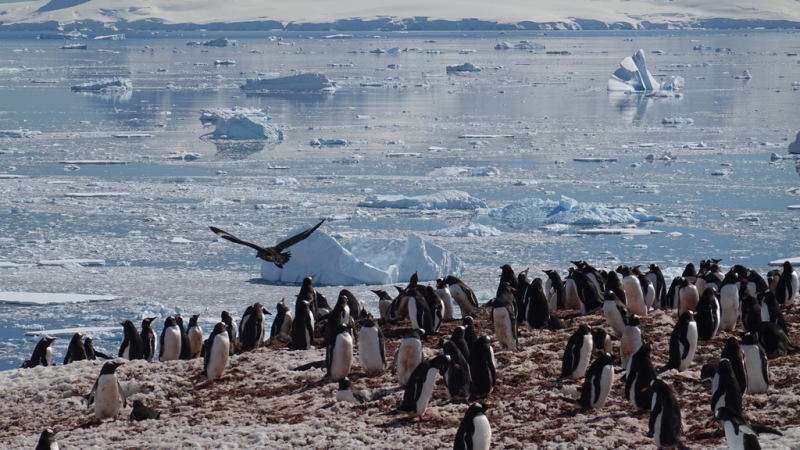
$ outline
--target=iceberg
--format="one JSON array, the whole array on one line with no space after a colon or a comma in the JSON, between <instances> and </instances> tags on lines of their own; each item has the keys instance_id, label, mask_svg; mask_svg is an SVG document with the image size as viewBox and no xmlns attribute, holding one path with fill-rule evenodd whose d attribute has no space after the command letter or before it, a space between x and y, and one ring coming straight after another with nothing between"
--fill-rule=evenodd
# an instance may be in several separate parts
<instances>
[{"instance_id":1,"label":"iceberg","mask_svg":"<svg viewBox=\"0 0 800 450\"><path fill-rule=\"evenodd\" d=\"M333 93L337 88L336 83L329 80L325 74L316 74L306 73L291 76L275 78L265 79L258 78L254 79L247 79L246 83L240 87L243 91L290 92L312 92Z\"/></svg>"},{"instance_id":2,"label":"iceberg","mask_svg":"<svg viewBox=\"0 0 800 450\"><path fill-rule=\"evenodd\" d=\"M752 75L750 74L748 70L744 70L741 75L736 76L735 79L741 79L748 80L752 79Z\"/></svg>"},{"instance_id":3,"label":"iceberg","mask_svg":"<svg viewBox=\"0 0 800 450\"><path fill-rule=\"evenodd\" d=\"M491 177L499 175L499 170L495 167L466 167L449 166L436 169L428 173L425 177L432 178L442 178L464 176L474 176Z\"/></svg>"},{"instance_id":4,"label":"iceberg","mask_svg":"<svg viewBox=\"0 0 800 450\"><path fill-rule=\"evenodd\" d=\"M88 49L88 48L87 44L67 44L60 47L58 48L61 49L71 50L80 49L84 50Z\"/></svg>"},{"instance_id":5,"label":"iceberg","mask_svg":"<svg viewBox=\"0 0 800 450\"><path fill-rule=\"evenodd\" d=\"M464 64L453 66L446 66L446 72L480 72L482 68L477 67L470 63L464 63Z\"/></svg>"},{"instance_id":6,"label":"iceberg","mask_svg":"<svg viewBox=\"0 0 800 450\"><path fill-rule=\"evenodd\" d=\"M511 49L530 50L544 50L547 48L542 44L536 43L525 40L523 40L518 43L513 45L507 42L503 42L496 44L494 48L497 50L507 50Z\"/></svg>"},{"instance_id":7,"label":"iceberg","mask_svg":"<svg viewBox=\"0 0 800 450\"><path fill-rule=\"evenodd\" d=\"M45 293L23 292L0 292L0 303L7 303L25 305L45 305L50 304L73 303L114 300L119 297L108 295L90 295L66 293Z\"/></svg>"},{"instance_id":8,"label":"iceberg","mask_svg":"<svg viewBox=\"0 0 800 450\"><path fill-rule=\"evenodd\" d=\"M798 132L796 136L796 138L794 142L789 145L788 152L791 154L800 154L800 132Z\"/></svg>"},{"instance_id":9,"label":"iceberg","mask_svg":"<svg viewBox=\"0 0 800 450\"><path fill-rule=\"evenodd\" d=\"M119 78L116 77L112 78L106 78L92 81L72 86L71 91L81 92L85 91L96 92L109 93L129 91L132 90L132 84L130 79L126 78Z\"/></svg>"},{"instance_id":10,"label":"iceberg","mask_svg":"<svg viewBox=\"0 0 800 450\"><path fill-rule=\"evenodd\" d=\"M477 237L498 236L502 234L502 232L493 227L470 222L468 223L454 226L432 232L431 234L435 236L452 237Z\"/></svg>"},{"instance_id":11,"label":"iceberg","mask_svg":"<svg viewBox=\"0 0 800 450\"><path fill-rule=\"evenodd\" d=\"M530 198L517 201L501 209L493 209L488 216L494 219L512 223L553 224L586 225L624 223L653 222L664 222L662 217L624 208L610 208L606 206L597 204L582 204L577 201L563 195L560 201L546 199Z\"/></svg>"},{"instance_id":12,"label":"iceberg","mask_svg":"<svg viewBox=\"0 0 800 450\"><path fill-rule=\"evenodd\" d=\"M612 75L608 80L607 91L647 91L670 90L678 90L683 88L684 81L682 77L676 76L662 84L657 81L647 69L646 64L645 53L643 49L640 49L630 57L626 57L621 61L620 66Z\"/></svg>"},{"instance_id":13,"label":"iceberg","mask_svg":"<svg viewBox=\"0 0 800 450\"><path fill-rule=\"evenodd\" d=\"M319 286L326 285L380 285L408 282L412 274L416 272L420 281L432 281L451 274L459 277L466 265L453 253L424 240L412 234L405 239L379 239L357 238L349 250L323 231L318 230L307 238L291 247L292 258L282 269L269 262L262 263L261 276L265 281L299 285L306 276L315 275L314 284ZM306 226L290 231L287 236L291 236L310 228Z\"/></svg>"},{"instance_id":14,"label":"iceberg","mask_svg":"<svg viewBox=\"0 0 800 450\"><path fill-rule=\"evenodd\" d=\"M452 190L447 190L432 194L415 196L409 197L401 195L376 195L367 197L364 201L358 203L357 207L388 208L429 210L436 209L448 209L471 210L487 207L484 201L470 196L467 192Z\"/></svg>"},{"instance_id":15,"label":"iceberg","mask_svg":"<svg viewBox=\"0 0 800 450\"><path fill-rule=\"evenodd\" d=\"M201 111L201 122L212 123L217 127L213 132L202 136L201 139L251 140L268 140L283 141L283 132L275 125L268 122L272 119L268 115L268 109L234 107L229 109L223 108L210 109Z\"/></svg>"},{"instance_id":16,"label":"iceberg","mask_svg":"<svg viewBox=\"0 0 800 450\"><path fill-rule=\"evenodd\" d=\"M66 40L83 39L87 39L88 37L87 35L83 34L76 30L66 33L41 33L38 37L38 39L61 39Z\"/></svg>"},{"instance_id":17,"label":"iceberg","mask_svg":"<svg viewBox=\"0 0 800 450\"><path fill-rule=\"evenodd\" d=\"M97 36L93 39L96 40L112 40L116 41L125 40L127 35L123 34L111 34L113 35L109 35Z\"/></svg>"},{"instance_id":18,"label":"iceberg","mask_svg":"<svg viewBox=\"0 0 800 450\"><path fill-rule=\"evenodd\" d=\"M42 133L38 131L34 131L26 129L19 129L17 130L0 130L0 138L31 138Z\"/></svg>"}]
</instances>

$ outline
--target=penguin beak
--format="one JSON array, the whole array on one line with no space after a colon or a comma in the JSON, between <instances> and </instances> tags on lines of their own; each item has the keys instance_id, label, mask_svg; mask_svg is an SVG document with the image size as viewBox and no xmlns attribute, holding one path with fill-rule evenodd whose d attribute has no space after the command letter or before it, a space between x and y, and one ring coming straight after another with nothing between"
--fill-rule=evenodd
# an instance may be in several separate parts
<instances>
[{"instance_id":1,"label":"penguin beak","mask_svg":"<svg viewBox=\"0 0 800 450\"><path fill-rule=\"evenodd\" d=\"M313 280L315 278L316 274L312 274L311 276L310 274L310 278Z\"/></svg>"},{"instance_id":2,"label":"penguin beak","mask_svg":"<svg viewBox=\"0 0 800 450\"><path fill-rule=\"evenodd\" d=\"M715 424L716 422L714 418L713 418L706 424L706 428L708 428Z\"/></svg>"},{"instance_id":3,"label":"penguin beak","mask_svg":"<svg viewBox=\"0 0 800 450\"><path fill-rule=\"evenodd\" d=\"M453 363L453 367L459 370L461 369L460 365L456 363Z\"/></svg>"},{"instance_id":4,"label":"penguin beak","mask_svg":"<svg viewBox=\"0 0 800 450\"><path fill-rule=\"evenodd\" d=\"M119 325L124 326L124 322L120 322Z\"/></svg>"}]
</instances>

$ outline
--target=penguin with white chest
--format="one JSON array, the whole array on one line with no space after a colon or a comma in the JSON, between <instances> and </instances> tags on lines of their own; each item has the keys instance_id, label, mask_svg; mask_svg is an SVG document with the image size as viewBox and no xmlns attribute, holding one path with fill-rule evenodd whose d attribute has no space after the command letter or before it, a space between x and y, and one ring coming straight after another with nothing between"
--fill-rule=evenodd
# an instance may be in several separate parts
<instances>
[{"instance_id":1,"label":"penguin with white chest","mask_svg":"<svg viewBox=\"0 0 800 450\"><path fill-rule=\"evenodd\" d=\"M204 372L209 380L216 380L224 371L228 364L230 344L227 331L227 325L222 322L218 322L206 342L203 355L204 365Z\"/></svg>"},{"instance_id":2,"label":"penguin with white chest","mask_svg":"<svg viewBox=\"0 0 800 450\"><path fill-rule=\"evenodd\" d=\"M591 314L602 308L603 303L595 285L585 274L577 270L571 270L568 280L573 282L579 303L579 308L582 315Z\"/></svg>"},{"instance_id":3,"label":"penguin with white chest","mask_svg":"<svg viewBox=\"0 0 800 450\"><path fill-rule=\"evenodd\" d=\"M250 351L256 349L261 345L265 335L265 325L264 310L263 305L259 302L248 307L245 312L240 323L239 338L242 344L241 349L242 352Z\"/></svg>"},{"instance_id":4,"label":"penguin with white chest","mask_svg":"<svg viewBox=\"0 0 800 450\"><path fill-rule=\"evenodd\" d=\"M422 339L424 336L424 330L414 330L401 341L394 359L394 363L399 385L402 387L406 387L409 377L414 370L422 361Z\"/></svg>"},{"instance_id":5,"label":"penguin with white chest","mask_svg":"<svg viewBox=\"0 0 800 450\"><path fill-rule=\"evenodd\" d=\"M773 292L765 292L761 301L760 313L762 321L772 322L779 326L784 332L788 332L787 326L780 307Z\"/></svg>"},{"instance_id":6,"label":"penguin with white chest","mask_svg":"<svg viewBox=\"0 0 800 450\"><path fill-rule=\"evenodd\" d=\"M681 413L679 404L671 387L666 383L659 379L654 379L651 383L648 392L652 393L651 408L650 418L648 424L648 436L652 437L657 448L673 448L684 449L686 448L682 442L683 432Z\"/></svg>"},{"instance_id":7,"label":"penguin with white chest","mask_svg":"<svg viewBox=\"0 0 800 450\"><path fill-rule=\"evenodd\" d=\"M566 309L566 301L565 297L566 293L566 289L559 273L554 270L542 270L548 277L547 281L545 282L544 291L549 302L550 310L562 310Z\"/></svg>"},{"instance_id":8,"label":"penguin with white chest","mask_svg":"<svg viewBox=\"0 0 800 450\"><path fill-rule=\"evenodd\" d=\"M152 362L157 352L158 342L154 331L152 328L152 322L157 318L155 317L142 319L142 328L140 334L143 345L143 359L149 362Z\"/></svg>"},{"instance_id":9,"label":"penguin with white chest","mask_svg":"<svg viewBox=\"0 0 800 450\"><path fill-rule=\"evenodd\" d=\"M472 314L473 310L478 307L478 303L477 298L472 289L465 283L459 279L449 274L444 281L449 287L450 293L460 308L462 318Z\"/></svg>"},{"instance_id":10,"label":"penguin with white chest","mask_svg":"<svg viewBox=\"0 0 800 450\"><path fill-rule=\"evenodd\" d=\"M471 378L470 369L467 360L458 348L454 342L444 339L440 345L442 352L450 357L451 361L444 374L444 378L448 399L465 402L469 401L471 389Z\"/></svg>"},{"instance_id":11,"label":"penguin with white chest","mask_svg":"<svg viewBox=\"0 0 800 450\"><path fill-rule=\"evenodd\" d=\"M767 356L763 348L756 337L751 333L745 333L742 339L742 349L747 375L747 382L746 393L753 394L765 393L769 388L769 364Z\"/></svg>"},{"instance_id":12,"label":"penguin with white chest","mask_svg":"<svg viewBox=\"0 0 800 450\"><path fill-rule=\"evenodd\" d=\"M417 287L405 289L404 297L407 297L407 302L410 320L412 328L425 330L426 333L435 334L434 327L434 318L424 294L424 289L418 286Z\"/></svg>"},{"instance_id":13,"label":"penguin with white chest","mask_svg":"<svg viewBox=\"0 0 800 450\"><path fill-rule=\"evenodd\" d=\"M201 352L203 343L203 332L198 323L199 314L191 316L187 331L190 347L190 352L191 358L195 358L199 356Z\"/></svg>"},{"instance_id":14,"label":"penguin with white chest","mask_svg":"<svg viewBox=\"0 0 800 450\"><path fill-rule=\"evenodd\" d=\"M715 411L714 419L708 424L710 425L717 422L723 425L726 439L729 449L734 450L762 450L758 438L758 434L742 416L741 413L729 407L721 407Z\"/></svg>"},{"instance_id":15,"label":"penguin with white chest","mask_svg":"<svg viewBox=\"0 0 800 450\"><path fill-rule=\"evenodd\" d=\"M188 334L184 325L183 319L181 315L177 315L175 318L176 326L177 324L181 337L181 348L179 358L181 360L187 360L192 359L190 349L191 351L191 347L189 339Z\"/></svg>"},{"instance_id":16,"label":"penguin with white chest","mask_svg":"<svg viewBox=\"0 0 800 450\"><path fill-rule=\"evenodd\" d=\"M441 299L443 303L444 309L443 320L450 320L454 319L453 298L449 287L445 280L439 277L436 281L436 292Z\"/></svg>"},{"instance_id":17,"label":"penguin with white chest","mask_svg":"<svg viewBox=\"0 0 800 450\"><path fill-rule=\"evenodd\" d=\"M511 286L508 282L502 282L498 290L499 295L488 304L492 309L491 315L493 322L495 335L497 339L504 348L513 351L517 351L518 341L516 320L517 316L515 306L515 301Z\"/></svg>"},{"instance_id":18,"label":"penguin with white chest","mask_svg":"<svg viewBox=\"0 0 800 450\"><path fill-rule=\"evenodd\" d=\"M222 322L226 324L228 337L230 344L230 350L229 355L233 355L235 353L235 349L237 337L237 325L228 311L222 311L221 316Z\"/></svg>"},{"instance_id":19,"label":"penguin with white chest","mask_svg":"<svg viewBox=\"0 0 800 450\"><path fill-rule=\"evenodd\" d=\"M723 279L720 288L719 304L720 310L720 317L719 330L730 331L734 330L739 318L739 293L741 286L741 281L738 275L731 270Z\"/></svg>"},{"instance_id":20,"label":"penguin with white chest","mask_svg":"<svg viewBox=\"0 0 800 450\"><path fill-rule=\"evenodd\" d=\"M710 405L712 412L714 412L725 405L740 414L742 410L742 391L732 369L730 362L726 357L720 360L717 371L712 382L712 396Z\"/></svg>"},{"instance_id":21,"label":"penguin with white chest","mask_svg":"<svg viewBox=\"0 0 800 450\"><path fill-rule=\"evenodd\" d=\"M583 407L588 409L595 408L602 408L605 404L612 386L614 377L613 362L613 357L606 353L599 356L592 364L587 372L585 381L582 387L580 397L577 402Z\"/></svg>"},{"instance_id":22,"label":"penguin with white chest","mask_svg":"<svg viewBox=\"0 0 800 450\"><path fill-rule=\"evenodd\" d=\"M369 399L368 395L363 391L355 386L347 376L339 380L339 385L335 396L336 402L348 402L356 404L368 403Z\"/></svg>"},{"instance_id":23,"label":"penguin with white chest","mask_svg":"<svg viewBox=\"0 0 800 450\"><path fill-rule=\"evenodd\" d=\"M127 406L125 394L120 384L115 370L123 363L114 361L107 361L102 368L100 374L93 387L88 397L88 406L94 404L95 418L102 420L117 416L121 408Z\"/></svg>"},{"instance_id":24,"label":"penguin with white chest","mask_svg":"<svg viewBox=\"0 0 800 450\"><path fill-rule=\"evenodd\" d=\"M159 361L167 361L178 360L180 356L181 346L181 336L180 331L173 316L168 316L160 337L159 354Z\"/></svg>"},{"instance_id":25,"label":"penguin with white chest","mask_svg":"<svg viewBox=\"0 0 800 450\"><path fill-rule=\"evenodd\" d=\"M697 306L700 297L698 289L688 278L684 278L682 283L678 291L678 315L680 315L687 311L694 311Z\"/></svg>"},{"instance_id":26,"label":"penguin with white chest","mask_svg":"<svg viewBox=\"0 0 800 450\"><path fill-rule=\"evenodd\" d=\"M747 386L747 373L745 365L743 350L737 338L732 336L725 340L725 345L720 356L720 359L727 359L730 363L732 370L743 395Z\"/></svg>"},{"instance_id":27,"label":"penguin with white chest","mask_svg":"<svg viewBox=\"0 0 800 450\"><path fill-rule=\"evenodd\" d=\"M651 348L649 344L643 344L635 354L630 358L626 367L626 377L624 390L626 399L631 401L636 411L648 411L651 409L652 395L646 391L650 386L653 380L655 380L657 375L651 360Z\"/></svg>"},{"instance_id":28,"label":"penguin with white chest","mask_svg":"<svg viewBox=\"0 0 800 450\"><path fill-rule=\"evenodd\" d=\"M720 317L719 306L716 291L707 286L703 292L701 298L696 306L695 315L695 319L697 326L699 340L707 341L714 338L719 328Z\"/></svg>"},{"instance_id":29,"label":"penguin with white chest","mask_svg":"<svg viewBox=\"0 0 800 450\"><path fill-rule=\"evenodd\" d=\"M135 326L129 319L119 324L123 326L123 340L118 353L118 357L130 360L144 359L144 351L142 339L138 331Z\"/></svg>"},{"instance_id":30,"label":"penguin with white chest","mask_svg":"<svg viewBox=\"0 0 800 450\"><path fill-rule=\"evenodd\" d=\"M39 365L46 366L52 365L52 351L51 344L58 338L48 337L44 337L39 341L34 349L31 359L24 362L21 368L32 368Z\"/></svg>"},{"instance_id":31,"label":"penguin with white chest","mask_svg":"<svg viewBox=\"0 0 800 450\"><path fill-rule=\"evenodd\" d=\"M604 298L603 311L606 320L616 335L621 336L623 333L627 324L627 318L629 315L629 310L623 302L619 300L616 294L612 291L607 291Z\"/></svg>"},{"instance_id":32,"label":"penguin with white chest","mask_svg":"<svg viewBox=\"0 0 800 450\"><path fill-rule=\"evenodd\" d=\"M385 345L384 336L380 328L371 315L362 324L359 334L358 352L359 356L359 362L363 370L369 375L375 375L385 370L387 366L385 354Z\"/></svg>"},{"instance_id":33,"label":"penguin with white chest","mask_svg":"<svg viewBox=\"0 0 800 450\"><path fill-rule=\"evenodd\" d=\"M424 296L432 315L433 325L433 331L437 334L444 317L444 302L432 286L429 285L424 288Z\"/></svg>"},{"instance_id":34,"label":"penguin with white chest","mask_svg":"<svg viewBox=\"0 0 800 450\"><path fill-rule=\"evenodd\" d=\"M660 370L663 371L674 369L681 371L685 370L690 366L696 352L698 335L697 334L697 326L695 322L693 313L689 310L681 314L670 336L669 351L669 359L667 365Z\"/></svg>"},{"instance_id":35,"label":"penguin with white chest","mask_svg":"<svg viewBox=\"0 0 800 450\"><path fill-rule=\"evenodd\" d=\"M798 276L789 260L783 262L783 270L778 280L775 293L778 304L789 304L793 303L798 293Z\"/></svg>"},{"instance_id":36,"label":"penguin with white chest","mask_svg":"<svg viewBox=\"0 0 800 450\"><path fill-rule=\"evenodd\" d=\"M59 450L59 446L56 440L55 436L56 432L52 429L45 429L41 434L35 450Z\"/></svg>"},{"instance_id":37,"label":"penguin with white chest","mask_svg":"<svg viewBox=\"0 0 800 450\"><path fill-rule=\"evenodd\" d=\"M622 276L622 283L626 298L627 306L631 313L635 314L642 317L647 316L648 310L641 284L637 275L628 266L619 266L616 271Z\"/></svg>"},{"instance_id":38,"label":"penguin with white chest","mask_svg":"<svg viewBox=\"0 0 800 450\"><path fill-rule=\"evenodd\" d=\"M588 325L583 324L572 334L567 343L562 360L562 371L558 381L565 379L578 379L584 375L589 364L593 344L591 330Z\"/></svg>"},{"instance_id":39,"label":"penguin with white chest","mask_svg":"<svg viewBox=\"0 0 800 450\"><path fill-rule=\"evenodd\" d=\"M282 298L280 302L276 306L276 314L271 327L270 338L274 338L280 335L289 336L291 331L293 317L290 308L285 303L285 298Z\"/></svg>"},{"instance_id":40,"label":"penguin with white chest","mask_svg":"<svg viewBox=\"0 0 800 450\"><path fill-rule=\"evenodd\" d=\"M629 365L628 364L630 358L639 350L643 343L642 335L642 331L639 327L639 317L634 314L628 319L627 324L621 338L620 349L620 355L623 369L625 368L627 378Z\"/></svg>"},{"instance_id":41,"label":"penguin with white chest","mask_svg":"<svg viewBox=\"0 0 800 450\"><path fill-rule=\"evenodd\" d=\"M383 320L391 320L391 310L393 299L386 291L382 290L371 290L378 296L379 302L378 304L379 308L380 318ZM452 314L452 303L450 307ZM448 292L449 295L449 289Z\"/></svg>"},{"instance_id":42,"label":"penguin with white chest","mask_svg":"<svg viewBox=\"0 0 800 450\"><path fill-rule=\"evenodd\" d=\"M454 450L489 450L491 445L491 426L485 413L492 405L476 402L468 408L457 430L454 445Z\"/></svg>"},{"instance_id":43,"label":"penguin with white chest","mask_svg":"<svg viewBox=\"0 0 800 450\"><path fill-rule=\"evenodd\" d=\"M662 272L657 264L650 264L649 269L646 273L646 275L652 286L655 294L655 298L652 306L656 309L663 309L662 303L666 300L667 291L666 283Z\"/></svg>"},{"instance_id":44,"label":"penguin with white chest","mask_svg":"<svg viewBox=\"0 0 800 450\"><path fill-rule=\"evenodd\" d=\"M468 363L470 367L470 373L472 377L472 395L475 397L481 397L492 393L494 389L497 379L496 366L497 365L491 343L491 338L487 336L483 336L477 340L470 350L470 355L468 359Z\"/></svg>"},{"instance_id":45,"label":"penguin with white chest","mask_svg":"<svg viewBox=\"0 0 800 450\"><path fill-rule=\"evenodd\" d=\"M327 376L336 380L340 380L348 375L352 366L353 356L353 340L348 326L343 324L338 324L336 331L336 336L327 347L326 352L326 362Z\"/></svg>"},{"instance_id":46,"label":"penguin with white chest","mask_svg":"<svg viewBox=\"0 0 800 450\"><path fill-rule=\"evenodd\" d=\"M429 361L423 361L414 370L409 378L403 397L403 401L400 407L387 414L405 414L411 416L421 416L424 420L424 414L427 408L436 380L436 374L444 374L444 372L451 361L449 356L445 355L439 355Z\"/></svg>"},{"instance_id":47,"label":"penguin with white chest","mask_svg":"<svg viewBox=\"0 0 800 450\"><path fill-rule=\"evenodd\" d=\"M68 348L67 352L64 358L64 365L66 365L76 361L86 360L87 358L86 351L82 340L83 334L79 333L75 333L72 337L70 342Z\"/></svg>"}]
</instances>

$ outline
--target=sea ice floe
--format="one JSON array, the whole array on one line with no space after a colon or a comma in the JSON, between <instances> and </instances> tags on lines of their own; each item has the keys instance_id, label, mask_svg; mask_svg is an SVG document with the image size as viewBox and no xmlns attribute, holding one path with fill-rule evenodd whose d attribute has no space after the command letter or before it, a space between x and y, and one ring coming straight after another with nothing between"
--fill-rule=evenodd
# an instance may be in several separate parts
<instances>
[{"instance_id":1,"label":"sea ice floe","mask_svg":"<svg viewBox=\"0 0 800 450\"><path fill-rule=\"evenodd\" d=\"M35 136L41 134L41 132L24 129L20 129L16 130L0 130L0 138L30 138Z\"/></svg>"},{"instance_id":2,"label":"sea ice floe","mask_svg":"<svg viewBox=\"0 0 800 450\"><path fill-rule=\"evenodd\" d=\"M453 226L432 232L431 234L435 236L456 237L477 237L498 236L502 234L502 232L493 227L470 222L465 224Z\"/></svg>"},{"instance_id":3,"label":"sea ice floe","mask_svg":"<svg viewBox=\"0 0 800 450\"><path fill-rule=\"evenodd\" d=\"M240 86L242 90L249 91L290 92L314 92L333 93L337 88L336 83L329 80L325 74L316 74L306 73L291 76L266 79L257 78L247 80L245 85Z\"/></svg>"},{"instance_id":4,"label":"sea ice floe","mask_svg":"<svg viewBox=\"0 0 800 450\"><path fill-rule=\"evenodd\" d=\"M447 167L441 167L430 172L425 176L428 178L442 178L464 176L483 176L490 177L499 175L499 170L495 167L465 167L449 166Z\"/></svg>"},{"instance_id":5,"label":"sea ice floe","mask_svg":"<svg viewBox=\"0 0 800 450\"><path fill-rule=\"evenodd\" d=\"M633 223L654 221L659 222L663 221L662 217L626 208L610 208L605 205L582 203L562 195L560 202L547 199L531 198L520 200L500 209L494 209L489 213L489 217L503 221L515 223L541 223L545 224L558 223L576 225L609 224L614 223Z\"/></svg>"},{"instance_id":6,"label":"sea ice floe","mask_svg":"<svg viewBox=\"0 0 800 450\"><path fill-rule=\"evenodd\" d=\"M464 64L452 66L446 66L446 72L480 72L482 69L470 63L464 63Z\"/></svg>"},{"instance_id":7,"label":"sea ice floe","mask_svg":"<svg viewBox=\"0 0 800 450\"><path fill-rule=\"evenodd\" d=\"M45 335L50 336L70 336L76 333L83 333L89 335L96 335L100 333L118 332L123 330L123 328L118 326L116 327L80 327L59 329L47 330L32 330L25 333L26 336L41 336Z\"/></svg>"},{"instance_id":8,"label":"sea ice floe","mask_svg":"<svg viewBox=\"0 0 800 450\"><path fill-rule=\"evenodd\" d=\"M90 295L62 293L43 293L21 292L0 292L0 303L10 303L28 305L40 305L64 303L74 303L94 301L101 301L112 300L118 297L107 295Z\"/></svg>"},{"instance_id":9,"label":"sea ice floe","mask_svg":"<svg viewBox=\"0 0 800 450\"><path fill-rule=\"evenodd\" d=\"M677 90L683 88L684 82L682 77L673 77L662 84L657 80L653 76L647 69L644 50L640 49L630 57L626 57L621 61L620 66L612 75L608 80L607 91L644 91Z\"/></svg>"},{"instance_id":10,"label":"sea ice floe","mask_svg":"<svg viewBox=\"0 0 800 450\"><path fill-rule=\"evenodd\" d=\"M413 273L417 271L420 281L431 281L449 274L460 275L465 267L464 263L453 253L411 234L405 239L379 239L357 238L348 250L335 239L321 230L317 230L306 239L291 247L292 258L282 269L269 262L263 262L261 269L262 278L271 282L298 284L307 276L315 274L314 285L376 285L407 282ZM287 236L291 236L309 228L305 226L291 231Z\"/></svg>"},{"instance_id":11,"label":"sea ice floe","mask_svg":"<svg viewBox=\"0 0 800 450\"><path fill-rule=\"evenodd\" d=\"M389 208L430 210L433 209L465 209L470 210L487 207L484 201L471 196L466 192L454 190L447 190L431 194L408 197L403 195L379 195L369 196L363 201L358 203L358 207Z\"/></svg>"},{"instance_id":12,"label":"sea ice floe","mask_svg":"<svg viewBox=\"0 0 800 450\"><path fill-rule=\"evenodd\" d=\"M276 125L269 123L271 119L268 114L268 109L234 107L229 109L220 108L201 111L201 122L212 122L215 126L215 131L202 136L203 139L250 140L265 140L282 141L284 136L282 131Z\"/></svg>"},{"instance_id":13,"label":"sea ice floe","mask_svg":"<svg viewBox=\"0 0 800 450\"><path fill-rule=\"evenodd\" d=\"M132 90L132 84L130 79L114 77L115 78L105 78L71 86L71 91L87 91L109 93L127 91Z\"/></svg>"}]
</instances>

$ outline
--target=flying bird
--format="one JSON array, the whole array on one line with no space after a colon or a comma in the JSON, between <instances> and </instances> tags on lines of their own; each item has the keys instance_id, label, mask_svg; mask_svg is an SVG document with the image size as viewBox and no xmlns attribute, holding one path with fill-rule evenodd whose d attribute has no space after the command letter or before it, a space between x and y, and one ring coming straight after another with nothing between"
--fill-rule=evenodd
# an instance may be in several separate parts
<instances>
[{"instance_id":1,"label":"flying bird","mask_svg":"<svg viewBox=\"0 0 800 450\"><path fill-rule=\"evenodd\" d=\"M307 230L285 240L272 247L264 248L255 244L242 240L218 228L211 226L210 228L214 233L223 238L232 242L247 246L257 250L257 257L269 262L273 262L277 267L282 268L289 260L291 256L291 252L284 252L282 251L303 240L313 233L317 228L321 226L325 219L324 219L315 226Z\"/></svg>"}]
</instances>

